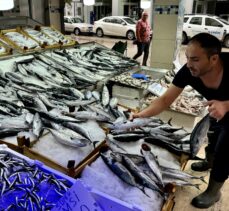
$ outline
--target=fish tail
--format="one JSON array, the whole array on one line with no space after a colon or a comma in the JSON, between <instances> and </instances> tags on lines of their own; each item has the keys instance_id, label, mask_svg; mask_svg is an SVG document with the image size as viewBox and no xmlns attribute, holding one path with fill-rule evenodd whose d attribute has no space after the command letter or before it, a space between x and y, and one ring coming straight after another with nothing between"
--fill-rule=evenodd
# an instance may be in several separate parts
<instances>
[{"instance_id":1,"label":"fish tail","mask_svg":"<svg viewBox=\"0 0 229 211\"><path fill-rule=\"evenodd\" d=\"M93 145L94 149L96 148L96 144L100 141L96 141L92 143L94 144Z\"/></svg>"},{"instance_id":2,"label":"fish tail","mask_svg":"<svg viewBox=\"0 0 229 211\"><path fill-rule=\"evenodd\" d=\"M207 184L206 180L204 179L207 175L203 176L202 175L199 179L206 184Z\"/></svg>"},{"instance_id":3,"label":"fish tail","mask_svg":"<svg viewBox=\"0 0 229 211\"><path fill-rule=\"evenodd\" d=\"M170 118L167 123L171 126L173 125L171 123L172 119L172 118Z\"/></svg>"},{"instance_id":4,"label":"fish tail","mask_svg":"<svg viewBox=\"0 0 229 211\"><path fill-rule=\"evenodd\" d=\"M199 191L200 189L200 185L202 184L194 184L194 188L195 186Z\"/></svg>"},{"instance_id":5,"label":"fish tail","mask_svg":"<svg viewBox=\"0 0 229 211\"><path fill-rule=\"evenodd\" d=\"M146 196L150 198L150 196L145 192L145 188L143 188L145 187L141 188L141 190Z\"/></svg>"}]
</instances>

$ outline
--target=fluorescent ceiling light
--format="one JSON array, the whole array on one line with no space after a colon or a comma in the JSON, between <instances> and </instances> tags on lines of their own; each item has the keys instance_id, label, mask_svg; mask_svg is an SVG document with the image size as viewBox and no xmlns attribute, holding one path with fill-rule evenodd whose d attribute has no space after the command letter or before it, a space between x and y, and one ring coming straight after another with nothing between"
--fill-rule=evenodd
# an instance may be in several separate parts
<instances>
[{"instance_id":1,"label":"fluorescent ceiling light","mask_svg":"<svg viewBox=\"0 0 229 211\"><path fill-rule=\"evenodd\" d=\"M14 0L0 0L0 10L9 10L13 8L14 6Z\"/></svg>"},{"instance_id":2,"label":"fluorescent ceiling light","mask_svg":"<svg viewBox=\"0 0 229 211\"><path fill-rule=\"evenodd\" d=\"M95 0L83 0L84 5L89 6L91 6L95 4Z\"/></svg>"},{"instance_id":3,"label":"fluorescent ceiling light","mask_svg":"<svg viewBox=\"0 0 229 211\"><path fill-rule=\"evenodd\" d=\"M141 0L140 5L140 6L142 9L146 9L150 8L151 2L149 1L144 0L146 1L142 0Z\"/></svg>"}]
</instances>

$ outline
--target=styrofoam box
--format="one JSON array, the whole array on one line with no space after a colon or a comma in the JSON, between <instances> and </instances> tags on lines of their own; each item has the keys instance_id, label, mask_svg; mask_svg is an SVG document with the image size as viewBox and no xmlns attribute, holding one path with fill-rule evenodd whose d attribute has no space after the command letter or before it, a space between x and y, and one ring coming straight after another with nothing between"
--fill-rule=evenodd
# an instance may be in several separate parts
<instances>
[{"instance_id":1,"label":"styrofoam box","mask_svg":"<svg viewBox=\"0 0 229 211\"><path fill-rule=\"evenodd\" d=\"M112 96L118 98L118 104L121 105L122 105L129 108L133 109L137 109L141 108L142 104L141 106L141 101L137 99L128 99L128 98L117 95L114 95Z\"/></svg>"},{"instance_id":2,"label":"styrofoam box","mask_svg":"<svg viewBox=\"0 0 229 211\"><path fill-rule=\"evenodd\" d=\"M112 94L113 98L115 95L116 97L119 96L122 98L131 99L140 99L144 96L143 95L144 90L142 89L140 89L128 87L121 85L115 85L117 84L113 85L112 90Z\"/></svg>"},{"instance_id":3,"label":"styrofoam box","mask_svg":"<svg viewBox=\"0 0 229 211\"><path fill-rule=\"evenodd\" d=\"M169 70L168 69L154 68L149 67L145 66L141 66L141 69L135 73L139 73L151 76L153 80L157 80L162 78Z\"/></svg>"}]
</instances>

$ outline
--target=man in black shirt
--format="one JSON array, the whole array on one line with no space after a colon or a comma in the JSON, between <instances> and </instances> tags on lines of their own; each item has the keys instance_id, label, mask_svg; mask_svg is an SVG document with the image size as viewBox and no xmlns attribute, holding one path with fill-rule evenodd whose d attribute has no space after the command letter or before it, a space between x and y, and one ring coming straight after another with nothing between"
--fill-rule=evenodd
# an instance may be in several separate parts
<instances>
[{"instance_id":1,"label":"man in black shirt","mask_svg":"<svg viewBox=\"0 0 229 211\"><path fill-rule=\"evenodd\" d=\"M207 208L211 206L220 199L221 194L220 190L229 174L229 94L229 54L221 53L221 42L215 37L206 33L201 33L194 36L189 42L186 51L187 62L178 72L168 90L160 97L153 101L150 106L137 114L133 114L132 118L148 117L156 115L167 109L180 94L187 85L190 85L207 99L206 105L208 108L210 119L210 126L208 134L208 140L209 144L206 148L206 159L202 162L192 164L191 169L198 171L204 171L211 168L209 183L207 189L201 194L192 200L192 205L199 208Z\"/></svg>"}]
</instances>

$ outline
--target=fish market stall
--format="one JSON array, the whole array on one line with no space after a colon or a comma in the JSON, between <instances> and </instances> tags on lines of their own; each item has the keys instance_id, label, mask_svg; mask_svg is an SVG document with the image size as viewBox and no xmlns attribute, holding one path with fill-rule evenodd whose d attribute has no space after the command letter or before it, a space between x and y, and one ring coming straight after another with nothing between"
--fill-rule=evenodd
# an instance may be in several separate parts
<instances>
[{"instance_id":1,"label":"fish market stall","mask_svg":"<svg viewBox=\"0 0 229 211\"><path fill-rule=\"evenodd\" d=\"M156 81L160 80L168 71L169 70L164 69L152 68L140 66L141 67L137 67L133 68L127 72L118 75L114 77L109 80L109 84L112 88L112 96L118 98L121 105L127 106L133 109L140 108L142 107L142 100L144 97L148 92L147 90L149 85Z\"/></svg>"}]
</instances>

